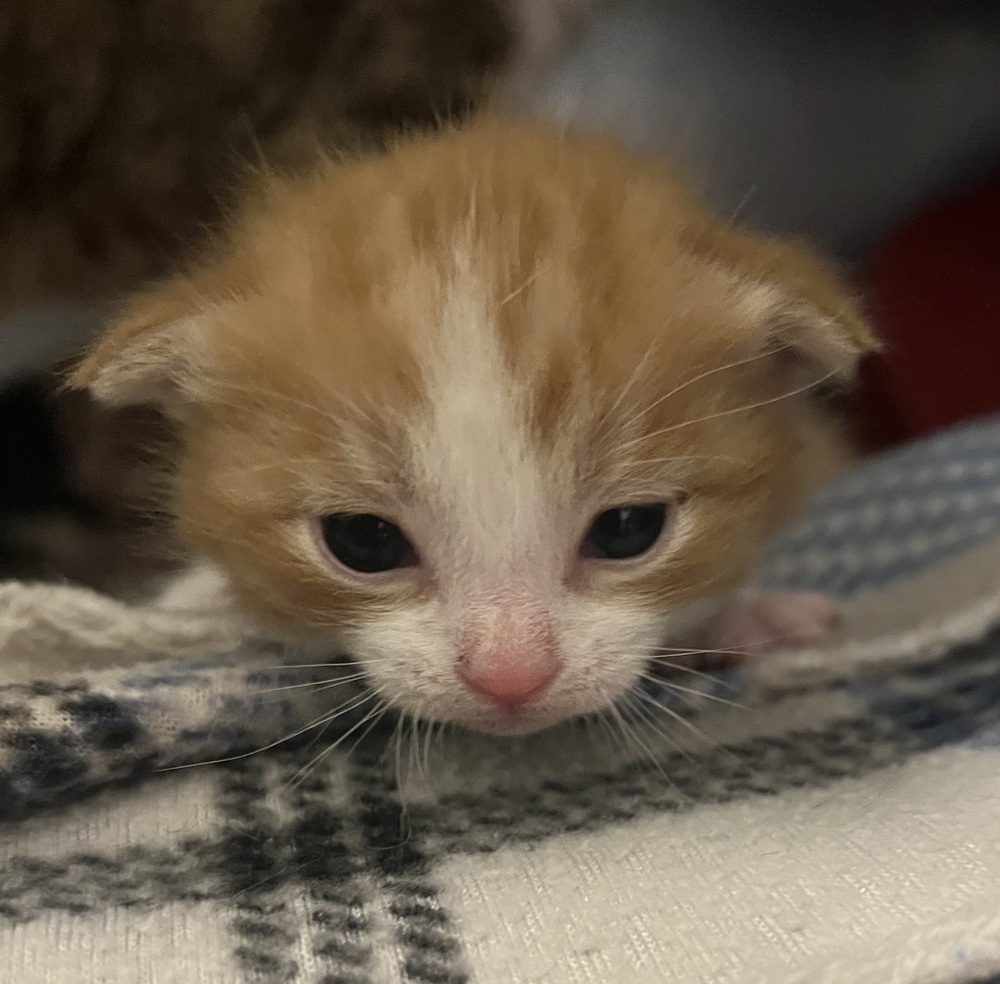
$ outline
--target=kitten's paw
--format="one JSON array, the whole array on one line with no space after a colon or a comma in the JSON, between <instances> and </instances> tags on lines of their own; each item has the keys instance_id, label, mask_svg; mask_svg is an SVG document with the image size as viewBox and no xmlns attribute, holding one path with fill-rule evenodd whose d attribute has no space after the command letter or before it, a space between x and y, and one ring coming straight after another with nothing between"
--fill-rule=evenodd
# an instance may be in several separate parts
<instances>
[{"instance_id":1,"label":"kitten's paw","mask_svg":"<svg viewBox=\"0 0 1000 984\"><path fill-rule=\"evenodd\" d=\"M810 592L770 591L741 594L722 612L711 633L711 647L736 653L753 654L783 648L802 648L820 643L840 620L836 604L826 595Z\"/></svg>"}]
</instances>

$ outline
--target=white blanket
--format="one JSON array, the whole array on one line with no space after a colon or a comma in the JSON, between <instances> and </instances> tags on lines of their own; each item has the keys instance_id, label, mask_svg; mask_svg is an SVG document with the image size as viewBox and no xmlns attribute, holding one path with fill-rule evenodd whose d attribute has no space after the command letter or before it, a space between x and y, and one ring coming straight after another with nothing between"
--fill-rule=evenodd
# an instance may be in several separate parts
<instances>
[{"instance_id":1,"label":"white blanket","mask_svg":"<svg viewBox=\"0 0 1000 984\"><path fill-rule=\"evenodd\" d=\"M12 984L592 984L888 984L986 984L1000 979L1000 426L988 422L876 461L822 496L810 515L778 545L760 574L763 581L834 591L843 598L845 625L824 651L776 655L733 675L683 680L694 692L649 694L665 706L654 726L633 726L634 742L582 723L516 742L454 735L397 746L391 725L366 735L364 700L325 731L219 764L160 771L260 749L302 728L342 698L301 683L325 679L337 670L278 668L279 654L235 649L225 627L185 623L67 588L9 585L0 592L0 811L0 981ZM342 744L316 759L339 736Z\"/></svg>"}]
</instances>

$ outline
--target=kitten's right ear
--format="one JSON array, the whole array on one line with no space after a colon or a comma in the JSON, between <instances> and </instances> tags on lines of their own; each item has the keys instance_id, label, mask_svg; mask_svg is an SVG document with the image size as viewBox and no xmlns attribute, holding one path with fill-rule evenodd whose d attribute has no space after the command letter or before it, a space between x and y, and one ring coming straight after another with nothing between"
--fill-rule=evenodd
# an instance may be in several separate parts
<instances>
[{"instance_id":1,"label":"kitten's right ear","mask_svg":"<svg viewBox=\"0 0 1000 984\"><path fill-rule=\"evenodd\" d=\"M120 313L112 325L71 373L67 381L68 388L88 391L98 402L110 407L141 405L155 406L171 415L179 413L194 397L203 354L204 336L200 326L205 315L204 305L186 286L173 283L137 296Z\"/></svg>"}]
</instances>

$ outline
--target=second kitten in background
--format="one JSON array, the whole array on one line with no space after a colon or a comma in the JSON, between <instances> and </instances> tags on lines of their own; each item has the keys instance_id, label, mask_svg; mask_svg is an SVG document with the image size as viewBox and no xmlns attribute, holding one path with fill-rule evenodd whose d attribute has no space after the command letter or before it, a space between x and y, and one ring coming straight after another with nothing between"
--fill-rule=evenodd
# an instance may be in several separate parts
<instances>
[{"instance_id":1,"label":"second kitten in background","mask_svg":"<svg viewBox=\"0 0 1000 984\"><path fill-rule=\"evenodd\" d=\"M318 148L373 148L402 129L465 116L492 86L522 92L563 54L598 0L351 0L307 4L294 0L97 0L4 0L0 11L0 318L22 305L63 301L102 303L172 266L231 202L236 180L248 163L297 168Z\"/></svg>"}]
</instances>

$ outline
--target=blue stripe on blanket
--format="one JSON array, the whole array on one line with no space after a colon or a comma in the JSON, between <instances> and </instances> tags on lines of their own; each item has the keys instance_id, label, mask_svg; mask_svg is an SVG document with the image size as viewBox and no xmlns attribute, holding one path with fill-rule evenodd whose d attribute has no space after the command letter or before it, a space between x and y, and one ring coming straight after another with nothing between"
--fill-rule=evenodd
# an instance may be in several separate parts
<instances>
[{"instance_id":1,"label":"blue stripe on blanket","mask_svg":"<svg viewBox=\"0 0 1000 984\"><path fill-rule=\"evenodd\" d=\"M1000 533L1000 421L992 419L975 425L946 433L875 459L820 493L804 519L787 530L769 553L761 567L758 580L765 585L809 589L847 596L917 573Z\"/></svg>"}]
</instances>

